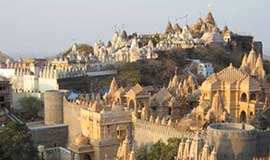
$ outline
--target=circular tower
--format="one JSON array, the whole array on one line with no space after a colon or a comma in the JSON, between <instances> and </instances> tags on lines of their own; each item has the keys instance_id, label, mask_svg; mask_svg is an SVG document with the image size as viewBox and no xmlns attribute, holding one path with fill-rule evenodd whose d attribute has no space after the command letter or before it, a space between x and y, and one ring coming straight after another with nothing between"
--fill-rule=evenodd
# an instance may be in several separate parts
<instances>
[{"instance_id":1,"label":"circular tower","mask_svg":"<svg viewBox=\"0 0 270 160\"><path fill-rule=\"evenodd\" d=\"M45 125L49 125L62 124L63 122L63 99L64 93L63 91L53 90L49 90L51 91L46 91L44 95L44 102L45 110L44 108L45 120Z\"/></svg>"},{"instance_id":2,"label":"circular tower","mask_svg":"<svg viewBox=\"0 0 270 160\"><path fill-rule=\"evenodd\" d=\"M235 123L215 123L217 124L213 124L209 125L207 129L207 133L209 144L215 148L217 152L217 159L220 160L237 159L241 160L243 159L248 160L252 160L252 159L256 154L256 137L257 133L256 129L252 126L247 124Z\"/></svg>"}]
</instances>

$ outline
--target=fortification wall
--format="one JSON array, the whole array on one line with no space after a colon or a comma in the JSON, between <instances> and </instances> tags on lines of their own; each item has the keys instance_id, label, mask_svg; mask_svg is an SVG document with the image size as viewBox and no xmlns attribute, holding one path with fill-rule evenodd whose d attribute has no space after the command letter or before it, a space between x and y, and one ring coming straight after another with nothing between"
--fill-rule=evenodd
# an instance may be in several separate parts
<instances>
[{"instance_id":1,"label":"fortification wall","mask_svg":"<svg viewBox=\"0 0 270 160\"><path fill-rule=\"evenodd\" d=\"M82 106L78 104L67 101L64 97L63 102L63 112L64 110L63 119L63 123L68 125L68 143L71 143L80 132L81 134L81 127L79 118L80 116L80 109Z\"/></svg>"},{"instance_id":2,"label":"fortification wall","mask_svg":"<svg viewBox=\"0 0 270 160\"><path fill-rule=\"evenodd\" d=\"M221 124L213 124L209 126L208 125L207 132L208 140L210 145L215 147L217 151L217 156L219 160L224 160L233 159L240 160L244 159L247 160L251 160L256 154L256 142L257 132L253 126L234 123L226 124L228 123L225 123Z\"/></svg>"},{"instance_id":3,"label":"fortification wall","mask_svg":"<svg viewBox=\"0 0 270 160\"><path fill-rule=\"evenodd\" d=\"M45 92L44 97L44 102L45 110L44 108L45 116L45 125L62 124L63 122L63 100L64 92L59 91L55 90L53 90Z\"/></svg>"},{"instance_id":4,"label":"fortification wall","mask_svg":"<svg viewBox=\"0 0 270 160\"><path fill-rule=\"evenodd\" d=\"M188 132L183 132L179 131L174 128L169 126L161 125L149 122L148 121L136 120L134 123L134 133L135 143L138 145L152 143L158 142L156 141L161 140L164 142L165 142L170 138L186 138L193 137L194 135L194 133Z\"/></svg>"},{"instance_id":5,"label":"fortification wall","mask_svg":"<svg viewBox=\"0 0 270 160\"><path fill-rule=\"evenodd\" d=\"M47 148L48 147L66 146L67 142L67 130L68 126L66 125L61 124L59 125L46 126L30 127L30 130L32 134L32 138L34 142L35 145L43 145Z\"/></svg>"},{"instance_id":6,"label":"fortification wall","mask_svg":"<svg viewBox=\"0 0 270 160\"><path fill-rule=\"evenodd\" d=\"M45 150L44 158L47 160L72 160L71 152L68 150L62 147L53 147L55 148L50 148Z\"/></svg>"}]
</instances>

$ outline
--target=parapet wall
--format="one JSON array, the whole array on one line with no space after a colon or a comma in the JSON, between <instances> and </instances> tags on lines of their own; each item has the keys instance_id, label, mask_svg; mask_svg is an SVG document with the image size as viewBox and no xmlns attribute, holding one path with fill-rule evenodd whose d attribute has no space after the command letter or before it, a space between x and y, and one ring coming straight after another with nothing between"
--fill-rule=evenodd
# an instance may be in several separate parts
<instances>
[{"instance_id":1,"label":"parapet wall","mask_svg":"<svg viewBox=\"0 0 270 160\"><path fill-rule=\"evenodd\" d=\"M231 139L243 139L256 138L257 132L255 128L253 126L245 124L231 123L225 124L227 123L221 124L217 123L219 124L214 124L210 125L207 129L208 135L211 135L217 137L221 137L219 138L225 137Z\"/></svg>"},{"instance_id":2,"label":"parapet wall","mask_svg":"<svg viewBox=\"0 0 270 160\"><path fill-rule=\"evenodd\" d=\"M32 133L32 138L34 142L35 145L44 145L47 149L47 147L51 147L66 146L67 142L68 126L66 125L61 124L59 125L46 126L30 127L31 135Z\"/></svg>"},{"instance_id":3,"label":"parapet wall","mask_svg":"<svg viewBox=\"0 0 270 160\"><path fill-rule=\"evenodd\" d=\"M68 150L62 147L53 147L55 148L50 148L45 150L44 158L47 160L72 160L71 152Z\"/></svg>"},{"instance_id":4,"label":"parapet wall","mask_svg":"<svg viewBox=\"0 0 270 160\"><path fill-rule=\"evenodd\" d=\"M81 129L80 122L79 117L80 119L80 108L83 106L75 103L67 101L64 97L63 99L63 113L64 111L63 118L63 122L68 125L68 143L71 143L80 132L81 134Z\"/></svg>"},{"instance_id":5,"label":"parapet wall","mask_svg":"<svg viewBox=\"0 0 270 160\"><path fill-rule=\"evenodd\" d=\"M207 131L208 141L211 146L215 146L215 147L217 151L217 159L220 160L236 159L242 160L240 159L250 160L253 158L252 157L256 156L257 132L255 128L253 126L245 124L231 123L220 123L216 124L213 124L209 126L208 125Z\"/></svg>"},{"instance_id":6,"label":"parapet wall","mask_svg":"<svg viewBox=\"0 0 270 160\"><path fill-rule=\"evenodd\" d=\"M137 145L152 143L154 143L160 140L161 140L164 142L165 142L170 138L190 138L194 136L194 133L188 132L183 132L179 131L174 128L169 126L161 125L149 122L147 121L137 120L134 122L134 131L135 143L137 143Z\"/></svg>"},{"instance_id":7,"label":"parapet wall","mask_svg":"<svg viewBox=\"0 0 270 160\"><path fill-rule=\"evenodd\" d=\"M44 106L45 114L45 125L62 124L63 122L63 102L64 92L56 90L49 90L51 91L46 91L44 95L44 100L45 108Z\"/></svg>"}]
</instances>

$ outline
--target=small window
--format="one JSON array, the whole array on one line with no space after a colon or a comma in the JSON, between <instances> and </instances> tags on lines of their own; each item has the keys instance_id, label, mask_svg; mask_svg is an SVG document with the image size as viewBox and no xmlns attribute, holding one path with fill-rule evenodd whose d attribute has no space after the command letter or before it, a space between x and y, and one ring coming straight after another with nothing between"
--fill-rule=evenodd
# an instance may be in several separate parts
<instances>
[{"instance_id":1,"label":"small window","mask_svg":"<svg viewBox=\"0 0 270 160\"><path fill-rule=\"evenodd\" d=\"M241 98L241 102L247 102L247 97L246 93L242 93Z\"/></svg>"},{"instance_id":2,"label":"small window","mask_svg":"<svg viewBox=\"0 0 270 160\"><path fill-rule=\"evenodd\" d=\"M255 93L251 93L250 96L250 100L254 100L255 101L256 100L256 96Z\"/></svg>"},{"instance_id":3,"label":"small window","mask_svg":"<svg viewBox=\"0 0 270 160\"><path fill-rule=\"evenodd\" d=\"M4 96L0 96L0 102L4 102Z\"/></svg>"},{"instance_id":4,"label":"small window","mask_svg":"<svg viewBox=\"0 0 270 160\"><path fill-rule=\"evenodd\" d=\"M168 110L168 115L171 115L172 114L172 110L170 106Z\"/></svg>"}]
</instances>

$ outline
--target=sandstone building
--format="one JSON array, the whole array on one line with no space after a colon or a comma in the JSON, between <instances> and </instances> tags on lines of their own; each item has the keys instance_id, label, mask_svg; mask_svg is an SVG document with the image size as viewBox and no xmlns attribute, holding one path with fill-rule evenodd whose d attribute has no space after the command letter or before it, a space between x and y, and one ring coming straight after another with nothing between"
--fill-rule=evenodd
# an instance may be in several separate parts
<instances>
[{"instance_id":1,"label":"sandstone building","mask_svg":"<svg viewBox=\"0 0 270 160\"><path fill-rule=\"evenodd\" d=\"M248 55L243 57L243 60L240 68L235 68L231 63L228 67L217 73L215 73L208 77L202 84L201 88L201 92L200 103L198 107L193 110L193 112L196 116L197 120L205 120L210 123L215 122L247 122L256 116L258 112L260 112L267 103L268 90L267 86L264 81L265 77L265 72L263 66L262 58L260 54L256 54L253 48Z\"/></svg>"},{"instance_id":2,"label":"sandstone building","mask_svg":"<svg viewBox=\"0 0 270 160\"><path fill-rule=\"evenodd\" d=\"M45 92L45 126L59 128L62 124L67 125L68 128L67 133L68 135L66 144L56 144L59 146L67 147L70 151L70 157L73 158L83 160L97 160L104 159L104 155L111 157L116 157L116 153L120 143L128 136L131 145L133 137L132 132L132 120L131 113L125 110L123 106L117 103L110 106L105 105L98 97L95 99L90 99L78 98L75 100L69 100L66 96L66 91L52 91L54 90ZM36 137L38 138L49 139L44 135L39 135L45 137ZM54 143L52 138L50 143Z\"/></svg>"}]
</instances>

